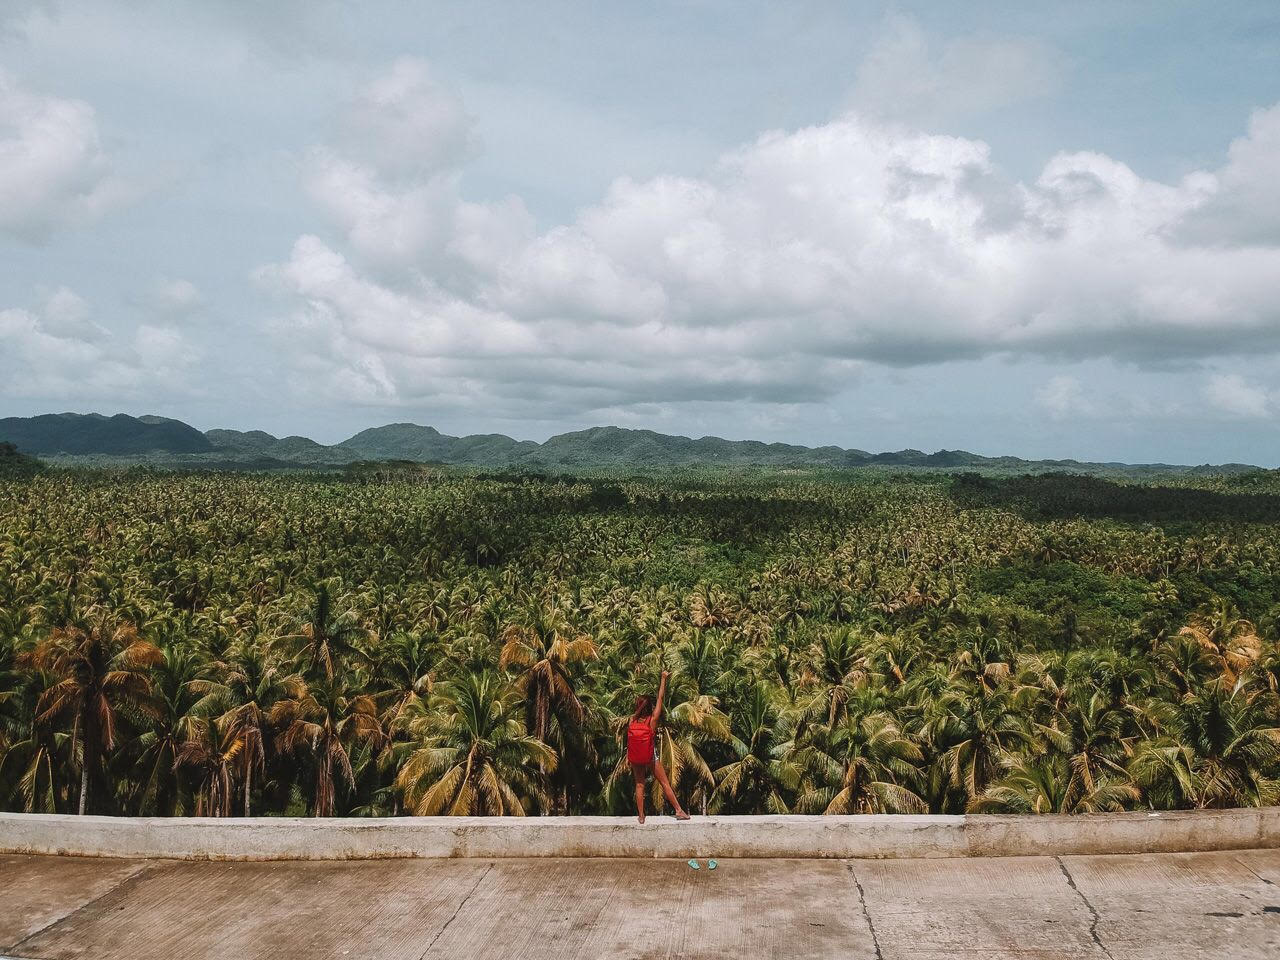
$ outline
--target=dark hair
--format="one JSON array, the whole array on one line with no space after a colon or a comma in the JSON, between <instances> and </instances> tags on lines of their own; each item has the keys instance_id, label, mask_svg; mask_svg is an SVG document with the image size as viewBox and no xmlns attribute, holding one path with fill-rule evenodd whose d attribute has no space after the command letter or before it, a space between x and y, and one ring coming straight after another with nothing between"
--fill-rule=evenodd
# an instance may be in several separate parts
<instances>
[{"instance_id":1,"label":"dark hair","mask_svg":"<svg viewBox=\"0 0 1280 960\"><path fill-rule=\"evenodd\" d=\"M633 716L637 718L643 718L651 715L653 711L653 702L651 697L647 695L641 695L636 697L635 702L635 708Z\"/></svg>"}]
</instances>

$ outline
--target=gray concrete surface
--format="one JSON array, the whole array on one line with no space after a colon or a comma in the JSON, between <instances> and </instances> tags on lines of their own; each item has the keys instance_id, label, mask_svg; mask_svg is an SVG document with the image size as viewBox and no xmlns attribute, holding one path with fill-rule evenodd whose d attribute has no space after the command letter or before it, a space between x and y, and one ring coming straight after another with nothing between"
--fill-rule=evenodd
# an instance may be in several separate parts
<instances>
[{"instance_id":1,"label":"gray concrete surface","mask_svg":"<svg viewBox=\"0 0 1280 960\"><path fill-rule=\"evenodd\" d=\"M622 958L859 958L870 960L965 958L1037 958L1272 960L1280 955L1280 850L1205 853L911 860L721 860L717 871L692 870L682 861L655 859L406 859L347 861L191 862L33 856L0 857L0 954L8 957L155 960L198 958L313 960L352 958L519 958L523 960Z\"/></svg>"},{"instance_id":2,"label":"gray concrete surface","mask_svg":"<svg viewBox=\"0 0 1280 960\"><path fill-rule=\"evenodd\" d=\"M1280 847L1280 807L1241 810L1119 813L1082 816L810 816L696 817L687 824L653 816L644 826L624 817L310 819L306 818L126 818L0 814L0 854L57 854L134 858L209 859L213 860L565 857L687 858L709 848L731 858L907 858L1181 852Z\"/></svg>"}]
</instances>

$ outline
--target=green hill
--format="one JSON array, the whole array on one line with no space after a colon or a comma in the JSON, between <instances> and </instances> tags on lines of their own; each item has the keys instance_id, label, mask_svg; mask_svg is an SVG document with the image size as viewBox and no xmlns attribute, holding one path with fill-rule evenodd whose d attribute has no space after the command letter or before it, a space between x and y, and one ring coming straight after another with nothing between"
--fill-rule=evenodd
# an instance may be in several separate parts
<instances>
[{"instance_id":1,"label":"green hill","mask_svg":"<svg viewBox=\"0 0 1280 960\"><path fill-rule=\"evenodd\" d=\"M830 446L814 448L778 443L769 444L757 441L734 441L708 436L697 439L663 434L648 430L633 430L608 425L554 436L523 457L524 462L564 468L606 465L658 466L691 466L711 464L749 466L852 466L870 456L859 450L845 450Z\"/></svg>"},{"instance_id":2,"label":"green hill","mask_svg":"<svg viewBox=\"0 0 1280 960\"><path fill-rule=\"evenodd\" d=\"M204 434L222 456L229 456L234 460L269 460L301 464L342 463L352 458L305 437L295 436L279 438L260 430L244 431L213 429Z\"/></svg>"},{"instance_id":3,"label":"green hill","mask_svg":"<svg viewBox=\"0 0 1280 960\"><path fill-rule=\"evenodd\" d=\"M12 443L20 452L32 454L93 455L200 454L214 451L214 446L204 434L184 422L155 416L134 417L123 414L108 417L97 414L60 413L24 418L13 417L0 419L0 442Z\"/></svg>"},{"instance_id":4,"label":"green hill","mask_svg":"<svg viewBox=\"0 0 1280 960\"><path fill-rule=\"evenodd\" d=\"M1071 460L1032 461L1010 456L987 457L960 450L942 450L932 453L914 449L877 453L831 446L814 447L707 436L696 438L604 425L554 436L543 442L519 441L503 434L449 435L429 426L401 422L367 429L331 447L297 435L281 438L259 430L212 429L205 434L180 421L160 417L69 413L0 420L0 440L14 444L20 451L77 463L144 463L207 469L298 469L332 467L361 461L431 463L499 469L550 470L684 468L712 466L824 469L864 468L868 469L981 470L1000 473L1070 472L1138 477L1174 473L1243 474L1256 468L1241 464L1186 466L1155 464L1090 463Z\"/></svg>"},{"instance_id":5,"label":"green hill","mask_svg":"<svg viewBox=\"0 0 1280 960\"><path fill-rule=\"evenodd\" d=\"M531 441L517 441L504 435L494 434L453 437L441 433L434 428L410 423L397 423L364 430L332 449L350 452L348 459L383 460L401 460L487 466L503 466L515 463L525 454L538 449L538 444Z\"/></svg>"}]
</instances>

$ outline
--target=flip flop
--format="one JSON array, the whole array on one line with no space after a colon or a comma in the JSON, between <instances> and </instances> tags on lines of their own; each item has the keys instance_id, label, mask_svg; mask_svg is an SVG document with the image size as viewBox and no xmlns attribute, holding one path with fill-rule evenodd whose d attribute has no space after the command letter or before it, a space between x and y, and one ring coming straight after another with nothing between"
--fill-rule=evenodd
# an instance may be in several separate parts
<instances>
[{"instance_id":1,"label":"flip flop","mask_svg":"<svg viewBox=\"0 0 1280 960\"><path fill-rule=\"evenodd\" d=\"M710 859L707 864L708 870L715 870L717 867L717 861L713 859Z\"/></svg>"},{"instance_id":2,"label":"flip flop","mask_svg":"<svg viewBox=\"0 0 1280 960\"><path fill-rule=\"evenodd\" d=\"M688 861L688 866L695 870L700 870L700 865L696 859L692 859Z\"/></svg>"}]
</instances>

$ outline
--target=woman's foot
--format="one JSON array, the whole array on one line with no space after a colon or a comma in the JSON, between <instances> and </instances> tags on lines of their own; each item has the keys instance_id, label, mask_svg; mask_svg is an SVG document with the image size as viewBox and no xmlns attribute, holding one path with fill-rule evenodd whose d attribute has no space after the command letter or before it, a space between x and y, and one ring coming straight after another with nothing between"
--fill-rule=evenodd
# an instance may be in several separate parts
<instances>
[{"instance_id":1,"label":"woman's foot","mask_svg":"<svg viewBox=\"0 0 1280 960\"><path fill-rule=\"evenodd\" d=\"M638 824L644 824L646 819L645 814L638 814Z\"/></svg>"},{"instance_id":2,"label":"woman's foot","mask_svg":"<svg viewBox=\"0 0 1280 960\"><path fill-rule=\"evenodd\" d=\"M681 809L676 811L675 815L675 819L679 821L683 821L691 819L690 815L685 811Z\"/></svg>"}]
</instances>

